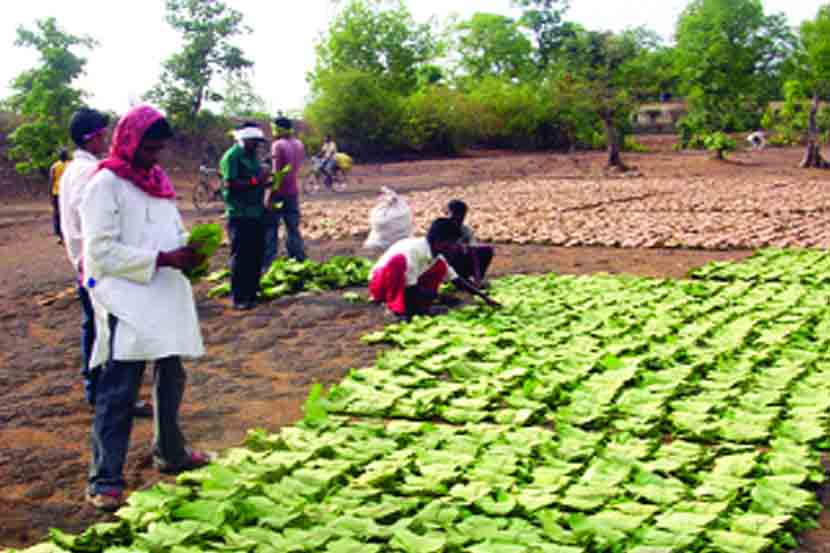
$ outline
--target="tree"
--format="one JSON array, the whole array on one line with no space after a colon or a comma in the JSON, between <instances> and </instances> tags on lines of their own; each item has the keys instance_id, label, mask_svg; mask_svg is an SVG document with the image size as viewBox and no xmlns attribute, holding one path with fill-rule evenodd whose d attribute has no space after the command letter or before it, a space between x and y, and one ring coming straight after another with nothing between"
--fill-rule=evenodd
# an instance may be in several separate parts
<instances>
[{"instance_id":1,"label":"tree","mask_svg":"<svg viewBox=\"0 0 830 553\"><path fill-rule=\"evenodd\" d=\"M222 114L227 117L248 118L256 118L268 113L268 107L265 101L255 90L252 83L253 75L248 72L228 73L223 98Z\"/></svg>"},{"instance_id":2,"label":"tree","mask_svg":"<svg viewBox=\"0 0 830 553\"><path fill-rule=\"evenodd\" d=\"M545 70L565 52L568 44L572 44L579 31L579 26L572 22L566 21L563 16L569 8L569 0L513 0L513 4L523 10L523 14L520 20L521 24L531 30L536 41L536 59L539 70Z\"/></svg>"},{"instance_id":3,"label":"tree","mask_svg":"<svg viewBox=\"0 0 830 553\"><path fill-rule=\"evenodd\" d=\"M379 0L350 0L339 12L316 47L317 61L315 69L309 76L313 92L319 93L324 82L328 81L332 73L353 70L372 75L383 82L383 86L400 94L406 95L416 90L421 82L437 79L435 68L429 64L440 53L440 46L432 35L429 24L416 24L402 1L386 2Z\"/></svg>"},{"instance_id":4,"label":"tree","mask_svg":"<svg viewBox=\"0 0 830 553\"><path fill-rule=\"evenodd\" d=\"M800 28L800 36L801 48L796 57L800 79L812 98L808 118L807 144L805 156L800 166L807 168L829 168L830 164L821 156L817 117L821 98L830 96L830 4L826 4L820 8L814 21L805 21Z\"/></svg>"},{"instance_id":5,"label":"tree","mask_svg":"<svg viewBox=\"0 0 830 553\"><path fill-rule=\"evenodd\" d=\"M157 85L145 95L147 99L158 103L177 124L188 126L194 123L197 115L207 101L221 101L222 96L211 87L216 73L237 74L253 66L253 62L246 58L240 48L231 43L233 38L250 32L250 28L244 25L242 13L229 7L221 0L166 0L166 22L183 35L183 46L180 52L174 54L163 63L162 73Z\"/></svg>"},{"instance_id":6,"label":"tree","mask_svg":"<svg viewBox=\"0 0 830 553\"><path fill-rule=\"evenodd\" d=\"M591 106L601 121L605 134L608 156L608 166L623 169L627 168L621 158L621 153L625 131L630 125L631 115L637 103L643 100L652 83L653 76L646 70L648 66L642 60L654 44L646 39L639 29L619 33L583 31L569 47L572 54L561 66L563 73L559 78L569 85L564 89L573 102Z\"/></svg>"},{"instance_id":7,"label":"tree","mask_svg":"<svg viewBox=\"0 0 830 553\"><path fill-rule=\"evenodd\" d=\"M10 136L12 147L9 153L11 159L19 160L16 167L19 172L27 173L33 170L46 171L54 160L58 148L69 141L68 124L72 114L81 104L84 93L71 86L74 80L83 74L87 60L72 51L73 47L92 48L97 43L91 37L73 35L61 29L54 17L36 21L34 30L18 27L15 46L36 49L40 55L39 65L23 72L11 82L12 94L6 104L14 111L23 116L24 121Z\"/></svg>"},{"instance_id":8,"label":"tree","mask_svg":"<svg viewBox=\"0 0 830 553\"><path fill-rule=\"evenodd\" d=\"M476 13L470 19L459 24L457 30L459 34L458 43L458 50L461 57L460 64L466 76L476 80L489 76L505 79L517 79L528 75L533 67L532 57L533 47L529 40L520 31L518 23L509 17L487 13Z\"/></svg>"},{"instance_id":9,"label":"tree","mask_svg":"<svg viewBox=\"0 0 830 553\"><path fill-rule=\"evenodd\" d=\"M681 81L681 90L688 98L690 111L686 126L688 130L683 137L686 143L694 133L704 132L743 130L757 125L760 108L780 92L784 62L791 52L795 40L783 14L765 15L761 0L692 0L681 15L677 24L675 58L677 71Z\"/></svg>"}]
</instances>

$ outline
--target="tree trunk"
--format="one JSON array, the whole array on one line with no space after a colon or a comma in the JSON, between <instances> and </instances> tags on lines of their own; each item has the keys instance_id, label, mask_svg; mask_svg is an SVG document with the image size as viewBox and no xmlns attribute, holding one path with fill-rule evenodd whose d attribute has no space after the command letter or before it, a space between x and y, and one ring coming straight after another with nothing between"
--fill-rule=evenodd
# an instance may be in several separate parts
<instances>
[{"instance_id":1,"label":"tree trunk","mask_svg":"<svg viewBox=\"0 0 830 553\"><path fill-rule=\"evenodd\" d=\"M820 148L818 127L817 124L817 114L819 106L819 99L818 94L814 94L813 101L809 114L808 125L808 136L805 156L800 166L803 168L829 168L830 164L822 158Z\"/></svg>"},{"instance_id":2,"label":"tree trunk","mask_svg":"<svg viewBox=\"0 0 830 553\"><path fill-rule=\"evenodd\" d=\"M605 128L607 141L608 163L608 167L612 167L617 168L623 171L627 169L621 158L621 154L620 136L615 124L613 117L603 120Z\"/></svg>"}]
</instances>

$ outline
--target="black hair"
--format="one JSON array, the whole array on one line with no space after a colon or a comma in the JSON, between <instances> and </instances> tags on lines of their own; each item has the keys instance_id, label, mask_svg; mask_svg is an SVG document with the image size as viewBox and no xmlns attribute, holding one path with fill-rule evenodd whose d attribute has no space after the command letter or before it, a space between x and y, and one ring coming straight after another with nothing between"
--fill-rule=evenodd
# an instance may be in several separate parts
<instances>
[{"instance_id":1,"label":"black hair","mask_svg":"<svg viewBox=\"0 0 830 553\"><path fill-rule=\"evenodd\" d=\"M253 121L245 121L236 127L235 130L241 130L247 128L259 128L259 124L257 122Z\"/></svg>"},{"instance_id":2,"label":"black hair","mask_svg":"<svg viewBox=\"0 0 830 553\"><path fill-rule=\"evenodd\" d=\"M62 162L68 161L69 157L68 152L65 148L61 148L59 151L59 157L60 161L64 161Z\"/></svg>"},{"instance_id":3,"label":"black hair","mask_svg":"<svg viewBox=\"0 0 830 553\"><path fill-rule=\"evenodd\" d=\"M284 116L278 116L273 121L276 126L281 129L288 130L293 130L293 124L292 120Z\"/></svg>"},{"instance_id":4,"label":"black hair","mask_svg":"<svg viewBox=\"0 0 830 553\"><path fill-rule=\"evenodd\" d=\"M456 242L460 239L462 235L460 227L454 220L447 218L437 218L431 225L427 235L427 241L431 244L438 242Z\"/></svg>"},{"instance_id":5,"label":"black hair","mask_svg":"<svg viewBox=\"0 0 830 553\"><path fill-rule=\"evenodd\" d=\"M170 125L166 118L160 118L153 123L145 132L142 139L159 140L163 140L173 138L174 134Z\"/></svg>"},{"instance_id":6,"label":"black hair","mask_svg":"<svg viewBox=\"0 0 830 553\"><path fill-rule=\"evenodd\" d=\"M74 113L70 121L70 135L74 143L79 147L83 147L86 143L90 134L106 128L109 124L109 116L96 110L87 107L83 107Z\"/></svg>"},{"instance_id":7,"label":"black hair","mask_svg":"<svg viewBox=\"0 0 830 553\"><path fill-rule=\"evenodd\" d=\"M467 214L468 208L467 204L463 200L454 199L449 202L447 207L448 211L452 214L456 214L459 216L463 217Z\"/></svg>"}]
</instances>

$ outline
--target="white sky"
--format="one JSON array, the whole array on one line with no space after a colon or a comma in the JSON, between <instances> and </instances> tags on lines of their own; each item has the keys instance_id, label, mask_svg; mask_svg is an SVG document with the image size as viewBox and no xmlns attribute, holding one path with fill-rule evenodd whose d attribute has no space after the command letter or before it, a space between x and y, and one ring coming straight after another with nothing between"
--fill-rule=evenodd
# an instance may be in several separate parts
<instances>
[{"instance_id":1,"label":"white sky","mask_svg":"<svg viewBox=\"0 0 830 553\"><path fill-rule=\"evenodd\" d=\"M62 27L73 34L89 34L99 41L99 46L88 54L87 76L78 84L93 95L88 99L92 106L121 111L153 85L158 77L161 61L175 51L179 44L178 37L164 21L164 0L26 0L20 1L2 0L2 17L0 21L0 98L9 95L7 85L15 75L36 62L35 52L13 47L18 25L31 27L37 18L55 16ZM255 31L237 42L255 63L255 88L267 101L271 109L301 109L308 91L305 76L314 66L314 43L333 14L331 0L225 0L228 4L244 13L246 22ZM616 30L644 24L670 39L678 15L686 4L687 0L573 0L568 17L592 29ZM425 21L434 16L443 19L454 12L465 18L478 10L514 15L519 12L510 8L510 0L408 0L408 5L416 20ZM763 0L767 13L783 11L794 25L815 16L820 0Z\"/></svg>"}]
</instances>

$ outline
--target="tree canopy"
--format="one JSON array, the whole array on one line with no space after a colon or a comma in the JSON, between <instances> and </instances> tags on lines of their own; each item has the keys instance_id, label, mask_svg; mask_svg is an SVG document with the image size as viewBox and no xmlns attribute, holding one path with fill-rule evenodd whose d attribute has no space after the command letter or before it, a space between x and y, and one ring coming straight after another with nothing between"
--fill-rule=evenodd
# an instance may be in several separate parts
<instances>
[{"instance_id":1,"label":"tree canopy","mask_svg":"<svg viewBox=\"0 0 830 553\"><path fill-rule=\"evenodd\" d=\"M530 41L521 31L518 23L511 18L496 14L478 12L457 26L460 63L464 76L478 80L490 76L507 79L518 79L528 76L533 67L533 47Z\"/></svg>"},{"instance_id":2,"label":"tree canopy","mask_svg":"<svg viewBox=\"0 0 830 553\"><path fill-rule=\"evenodd\" d=\"M393 2L391 8L384 2L376 0L352 0L341 9L316 47L317 57L316 67L309 77L314 92L320 92L322 86L329 81L330 74L347 70L355 70L369 74L382 81L384 87L401 94L413 93L417 88L420 76L439 52L439 45L432 32L429 24L417 24L402 1Z\"/></svg>"},{"instance_id":3,"label":"tree canopy","mask_svg":"<svg viewBox=\"0 0 830 553\"><path fill-rule=\"evenodd\" d=\"M214 88L214 79L218 73L237 74L253 66L253 62L245 57L241 49L232 43L233 38L251 32L245 24L242 13L229 7L221 0L166 0L166 22L183 35L182 49L163 62L161 76L157 85L147 93L146 98L159 104L173 120L186 126L193 123L197 115L207 101L220 101L223 95Z\"/></svg>"},{"instance_id":4,"label":"tree canopy","mask_svg":"<svg viewBox=\"0 0 830 553\"><path fill-rule=\"evenodd\" d=\"M79 49L89 49L97 44L90 36L78 36L67 32L59 27L55 17L37 20L34 28L18 27L15 46L36 49L40 59L36 66L21 73L11 83L13 94L7 101L8 106L23 116L24 122L10 136L12 144L9 157L18 161L17 166L18 171L25 173L35 170L45 171L56 158L59 147L67 145L69 140L68 123L71 116L82 103L84 92L72 86L73 82L84 73L86 59L73 51Z\"/></svg>"},{"instance_id":5,"label":"tree canopy","mask_svg":"<svg viewBox=\"0 0 830 553\"><path fill-rule=\"evenodd\" d=\"M675 65L681 82L681 91L687 96L690 106L689 120L695 131L743 130L757 125L761 106L781 93L783 63L792 52L794 37L783 14L766 15L761 0L692 0L680 16L676 31Z\"/></svg>"}]
</instances>

